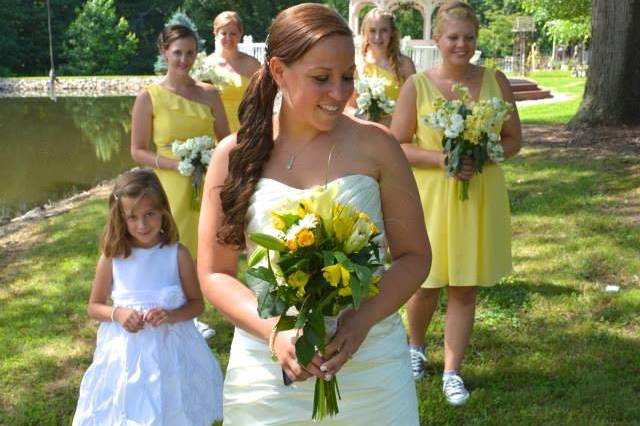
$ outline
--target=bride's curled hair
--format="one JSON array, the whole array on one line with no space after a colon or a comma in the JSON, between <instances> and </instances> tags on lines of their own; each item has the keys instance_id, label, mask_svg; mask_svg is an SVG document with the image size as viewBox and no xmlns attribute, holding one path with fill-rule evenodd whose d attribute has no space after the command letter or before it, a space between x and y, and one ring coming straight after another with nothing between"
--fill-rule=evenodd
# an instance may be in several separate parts
<instances>
[{"instance_id":1,"label":"bride's curled hair","mask_svg":"<svg viewBox=\"0 0 640 426\"><path fill-rule=\"evenodd\" d=\"M334 35L352 36L352 32L342 17L335 11L323 5L311 3L304 3L287 9L278 14L270 28L266 46L266 55L263 67L253 75L239 108L240 127L237 133L237 146L229 153L229 166L228 175L222 188L220 195L224 219L217 236L219 242L241 248L245 248L245 237L246 215L250 200L257 184L262 176L263 166L269 158L273 143L273 107L278 88L269 68L270 58L278 57L285 65L291 65L307 53L317 42L326 37Z\"/></svg>"}]
</instances>

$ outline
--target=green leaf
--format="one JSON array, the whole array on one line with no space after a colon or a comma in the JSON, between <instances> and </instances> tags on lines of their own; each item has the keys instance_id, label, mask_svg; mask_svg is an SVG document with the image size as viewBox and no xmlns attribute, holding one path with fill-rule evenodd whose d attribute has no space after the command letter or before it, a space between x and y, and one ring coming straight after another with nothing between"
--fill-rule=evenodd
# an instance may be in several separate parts
<instances>
[{"instance_id":1,"label":"green leaf","mask_svg":"<svg viewBox=\"0 0 640 426\"><path fill-rule=\"evenodd\" d=\"M279 239L273 236L268 234L258 233L254 233L249 236L250 240L255 243L266 248L278 251L285 251L286 247L284 243Z\"/></svg>"},{"instance_id":2,"label":"green leaf","mask_svg":"<svg viewBox=\"0 0 640 426\"><path fill-rule=\"evenodd\" d=\"M315 347L308 339L306 334L304 334L298 338L296 342L296 356L300 364L304 366L308 365L312 360L315 354Z\"/></svg>"},{"instance_id":3,"label":"green leaf","mask_svg":"<svg viewBox=\"0 0 640 426\"><path fill-rule=\"evenodd\" d=\"M307 336L307 340L312 344L313 344L315 348L324 348L324 342L323 337L308 323L303 329L303 335Z\"/></svg>"},{"instance_id":4,"label":"green leaf","mask_svg":"<svg viewBox=\"0 0 640 426\"><path fill-rule=\"evenodd\" d=\"M262 266L260 267L247 269L246 275L247 273L248 278L252 277L265 282L270 285L275 287L277 284L276 278L272 270L268 268ZM259 284L259 282L255 280L248 280L248 285L251 289L255 291L253 285L255 284Z\"/></svg>"},{"instance_id":5,"label":"green leaf","mask_svg":"<svg viewBox=\"0 0 640 426\"><path fill-rule=\"evenodd\" d=\"M360 287L363 295L367 295L369 291L369 287L371 283L372 277L372 271L368 267L356 264L355 267L356 276L360 282Z\"/></svg>"},{"instance_id":6,"label":"green leaf","mask_svg":"<svg viewBox=\"0 0 640 426\"><path fill-rule=\"evenodd\" d=\"M265 247L259 246L251 253L251 254L247 262L247 266L250 268L254 267L258 262L264 258L268 251Z\"/></svg>"},{"instance_id":7,"label":"green leaf","mask_svg":"<svg viewBox=\"0 0 640 426\"><path fill-rule=\"evenodd\" d=\"M334 255L332 251L327 250L323 250L322 252L323 262L323 266L329 266L334 264Z\"/></svg>"},{"instance_id":8,"label":"green leaf","mask_svg":"<svg viewBox=\"0 0 640 426\"><path fill-rule=\"evenodd\" d=\"M353 305L355 309L359 308L362 298L361 285L360 281L356 275L351 275L350 281L349 283L352 291Z\"/></svg>"},{"instance_id":9,"label":"green leaf","mask_svg":"<svg viewBox=\"0 0 640 426\"><path fill-rule=\"evenodd\" d=\"M280 315L286 312L286 305L279 297L278 293L272 290L276 285L276 280L272 271L268 268L260 267L258 268L252 268L247 270L247 284L257 296L258 302L258 313L261 318L268 318Z\"/></svg>"},{"instance_id":10,"label":"green leaf","mask_svg":"<svg viewBox=\"0 0 640 426\"><path fill-rule=\"evenodd\" d=\"M276 325L276 331L281 332L279 331L289 330L295 328L296 317L294 316L290 316L282 315L284 316L280 316L279 320Z\"/></svg>"}]
</instances>

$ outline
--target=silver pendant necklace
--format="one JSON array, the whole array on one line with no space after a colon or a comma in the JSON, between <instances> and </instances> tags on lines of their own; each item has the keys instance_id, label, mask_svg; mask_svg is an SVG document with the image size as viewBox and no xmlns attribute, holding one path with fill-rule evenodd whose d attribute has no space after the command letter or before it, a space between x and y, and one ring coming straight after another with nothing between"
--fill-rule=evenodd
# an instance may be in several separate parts
<instances>
[{"instance_id":1,"label":"silver pendant necklace","mask_svg":"<svg viewBox=\"0 0 640 426\"><path fill-rule=\"evenodd\" d=\"M286 169L289 171L293 169L294 168L294 164L297 158L302 152L310 143L313 139L314 138L310 139L301 146L297 151L298 152L291 153L287 162Z\"/></svg>"}]
</instances>

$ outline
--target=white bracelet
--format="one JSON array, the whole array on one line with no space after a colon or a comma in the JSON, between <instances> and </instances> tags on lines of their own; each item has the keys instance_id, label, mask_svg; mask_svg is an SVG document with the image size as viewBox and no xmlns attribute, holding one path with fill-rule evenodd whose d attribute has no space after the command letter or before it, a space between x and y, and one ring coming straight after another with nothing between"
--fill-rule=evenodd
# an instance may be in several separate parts
<instances>
[{"instance_id":1,"label":"white bracelet","mask_svg":"<svg viewBox=\"0 0 640 426\"><path fill-rule=\"evenodd\" d=\"M159 160L159 153L157 153L155 157L155 167L158 169L160 169Z\"/></svg>"},{"instance_id":2,"label":"white bracelet","mask_svg":"<svg viewBox=\"0 0 640 426\"><path fill-rule=\"evenodd\" d=\"M115 307L112 307L112 311L110 317L111 321L114 322L114 317L115 311L116 311L118 307L117 306L113 306Z\"/></svg>"}]
</instances>

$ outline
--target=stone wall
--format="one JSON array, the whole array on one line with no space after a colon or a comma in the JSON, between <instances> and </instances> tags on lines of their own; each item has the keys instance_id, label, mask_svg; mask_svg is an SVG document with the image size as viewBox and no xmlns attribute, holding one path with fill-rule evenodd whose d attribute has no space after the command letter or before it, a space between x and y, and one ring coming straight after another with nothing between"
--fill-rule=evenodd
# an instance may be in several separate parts
<instances>
[{"instance_id":1,"label":"stone wall","mask_svg":"<svg viewBox=\"0 0 640 426\"><path fill-rule=\"evenodd\" d=\"M146 85L157 81L162 77L154 76L124 76L120 77L63 77L58 79L55 84L55 95L59 97L72 96L88 97L109 96L134 96ZM43 78L0 78L0 97L50 97L49 79Z\"/></svg>"}]
</instances>

